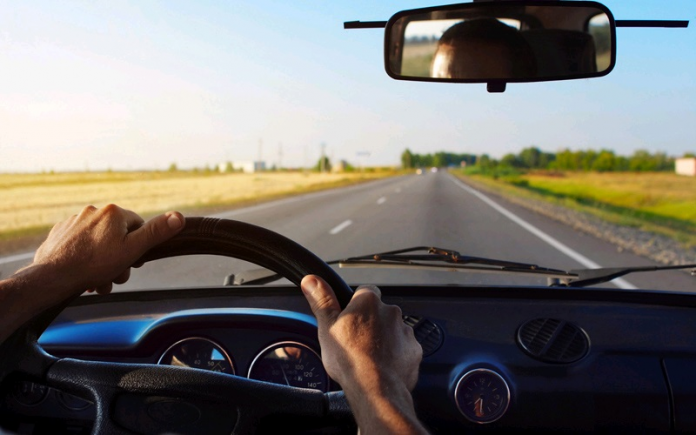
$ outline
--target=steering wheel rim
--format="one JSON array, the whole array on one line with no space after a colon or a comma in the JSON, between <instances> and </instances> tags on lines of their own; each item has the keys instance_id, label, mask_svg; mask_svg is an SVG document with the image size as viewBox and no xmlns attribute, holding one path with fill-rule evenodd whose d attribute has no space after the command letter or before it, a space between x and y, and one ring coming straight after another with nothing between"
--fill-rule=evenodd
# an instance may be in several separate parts
<instances>
[{"instance_id":1,"label":"steering wheel rim","mask_svg":"<svg viewBox=\"0 0 696 435\"><path fill-rule=\"evenodd\" d=\"M213 218L187 218L185 227L181 232L171 239L145 253L138 262L147 262L159 259L177 256L207 254L229 256L253 263L278 273L299 286L303 277L309 274L319 275L331 286L342 308L348 304L353 294L352 290L332 268L310 251L292 240L270 230L251 224L238 221Z\"/></svg>"},{"instance_id":2,"label":"steering wheel rim","mask_svg":"<svg viewBox=\"0 0 696 435\"><path fill-rule=\"evenodd\" d=\"M351 415L343 393L324 393L277 385L222 374L165 366L85 361L66 358L60 359L48 354L39 347L38 340L42 333L74 298L57 306L49 308L26 323L0 346L0 354L12 357L0 359L0 382L4 381L10 373L19 372L72 394L91 397L95 401L96 415L92 433L130 433L112 421L119 396L126 394L172 399L194 395L198 401L193 406L223 399L236 405L240 412L234 423L235 431L247 432L255 427L255 423L262 416L279 413L289 413L297 416L345 419ZM176 256L208 254L228 256L251 262L279 273L298 286L305 275L314 274L322 277L333 289L341 306L345 308L354 292L333 269L310 251L297 243L273 231L247 223L223 219L187 217L185 227L179 234L145 253L135 264ZM168 432L172 427L161 427ZM276 403L281 398L283 406Z\"/></svg>"}]
</instances>

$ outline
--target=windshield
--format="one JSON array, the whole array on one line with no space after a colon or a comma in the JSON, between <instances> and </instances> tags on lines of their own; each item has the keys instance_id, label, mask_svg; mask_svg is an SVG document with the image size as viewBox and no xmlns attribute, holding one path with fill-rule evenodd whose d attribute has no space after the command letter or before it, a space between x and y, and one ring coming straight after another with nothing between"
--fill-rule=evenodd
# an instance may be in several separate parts
<instances>
[{"instance_id":1,"label":"windshield","mask_svg":"<svg viewBox=\"0 0 696 435\"><path fill-rule=\"evenodd\" d=\"M693 22L687 29L617 28L617 64L611 75L597 79L509 85L503 94L487 94L485 84L422 83L392 80L384 71L383 29L343 30L343 21L384 21L401 9L433 6L424 1L350 2L67 2L3 2L0 9L0 275L6 277L28 262L51 225L76 213L84 206L114 203L148 217L174 208L189 216L213 216L251 222L290 237L327 261L417 246L453 249L465 255L528 263L561 270L696 262L696 158L696 134L691 121L696 118L696 54ZM257 266L222 257L202 256L161 260L135 271L130 281L114 290L221 285L226 277ZM338 269L348 283L547 285L547 277L406 269ZM696 16L694 1L606 0L616 19L687 19ZM605 286L696 292L696 281L683 270L633 274ZM607 20L588 20L587 31L601 44ZM438 39L449 25L420 31ZM523 33L526 22L506 20L511 29Z\"/></svg>"}]
</instances>

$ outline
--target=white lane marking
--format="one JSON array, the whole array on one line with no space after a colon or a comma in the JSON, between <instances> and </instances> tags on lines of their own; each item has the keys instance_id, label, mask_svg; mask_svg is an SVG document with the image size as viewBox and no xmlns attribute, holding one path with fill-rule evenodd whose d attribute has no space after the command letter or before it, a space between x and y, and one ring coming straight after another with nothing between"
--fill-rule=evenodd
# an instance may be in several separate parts
<instances>
[{"instance_id":1,"label":"white lane marking","mask_svg":"<svg viewBox=\"0 0 696 435\"><path fill-rule=\"evenodd\" d=\"M328 232L332 235L335 235L339 233L346 228L352 224L352 220L346 220L332 229Z\"/></svg>"},{"instance_id":2,"label":"white lane marking","mask_svg":"<svg viewBox=\"0 0 696 435\"><path fill-rule=\"evenodd\" d=\"M386 197L381 197L377 200L377 204L380 205L386 202Z\"/></svg>"},{"instance_id":3,"label":"white lane marking","mask_svg":"<svg viewBox=\"0 0 696 435\"><path fill-rule=\"evenodd\" d=\"M600 265L564 244L516 215L498 204L482 193L468 186L454 177L451 178L458 186L477 197L502 214L528 231L541 239L561 252L584 266L588 268L600 268ZM637 287L621 278L610 281L621 289L637 289Z\"/></svg>"},{"instance_id":4,"label":"white lane marking","mask_svg":"<svg viewBox=\"0 0 696 435\"><path fill-rule=\"evenodd\" d=\"M213 214L208 217L219 218L229 218L238 215L263 210L274 207L312 199L338 193L339 191L342 193L369 188L374 188L375 185L389 182L394 180L392 177L384 180L377 180L373 182L362 183L357 185L340 188L330 189L323 191L306 194L264 203L257 205L214 214Z\"/></svg>"},{"instance_id":5,"label":"white lane marking","mask_svg":"<svg viewBox=\"0 0 696 435\"><path fill-rule=\"evenodd\" d=\"M34 258L34 252L28 252L30 253L19 254L0 258L0 264L4 264L22 261L25 260Z\"/></svg>"}]
</instances>

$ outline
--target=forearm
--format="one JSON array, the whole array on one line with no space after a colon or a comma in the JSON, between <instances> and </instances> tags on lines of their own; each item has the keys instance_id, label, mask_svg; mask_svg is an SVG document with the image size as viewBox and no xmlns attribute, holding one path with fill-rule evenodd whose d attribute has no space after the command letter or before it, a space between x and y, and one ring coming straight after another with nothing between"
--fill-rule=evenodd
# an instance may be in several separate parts
<instances>
[{"instance_id":1,"label":"forearm","mask_svg":"<svg viewBox=\"0 0 696 435\"><path fill-rule=\"evenodd\" d=\"M5 280L0 281L0 307L3 307L3 314L0 318L0 344L18 328L37 314L69 296L70 291L66 288L60 288L60 283L53 279L53 274L49 273L45 267L35 266L30 266L19 271Z\"/></svg>"},{"instance_id":2,"label":"forearm","mask_svg":"<svg viewBox=\"0 0 696 435\"><path fill-rule=\"evenodd\" d=\"M348 388L344 390L362 435L381 434L424 434L428 433L416 416L411 394L402 382L388 379L381 379L375 380L363 379L354 383L350 383Z\"/></svg>"}]
</instances>

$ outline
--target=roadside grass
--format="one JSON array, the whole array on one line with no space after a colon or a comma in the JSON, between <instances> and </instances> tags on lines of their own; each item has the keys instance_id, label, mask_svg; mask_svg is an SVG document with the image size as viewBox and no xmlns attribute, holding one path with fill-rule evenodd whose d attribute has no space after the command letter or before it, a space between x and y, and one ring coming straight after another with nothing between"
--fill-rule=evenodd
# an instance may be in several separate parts
<instances>
[{"instance_id":1,"label":"roadside grass","mask_svg":"<svg viewBox=\"0 0 696 435\"><path fill-rule=\"evenodd\" d=\"M463 175L467 178L483 184L500 193L542 200L573 209L590 213L612 223L634 227L668 236L688 247L696 247L696 178L679 176L671 173L604 173L582 172L532 172L525 174L513 174L496 178L475 174Z\"/></svg>"},{"instance_id":2,"label":"roadside grass","mask_svg":"<svg viewBox=\"0 0 696 435\"><path fill-rule=\"evenodd\" d=\"M112 203L135 211L144 216L149 216L174 209L193 214L237 207L277 198L354 184L399 174L395 171L379 171L360 173L336 173L270 172L255 174L232 173L228 174L178 171L174 172L108 172L33 174L0 174L0 248L12 246L14 239L35 237L46 233L55 223L75 214L88 204L99 207Z\"/></svg>"}]
</instances>

